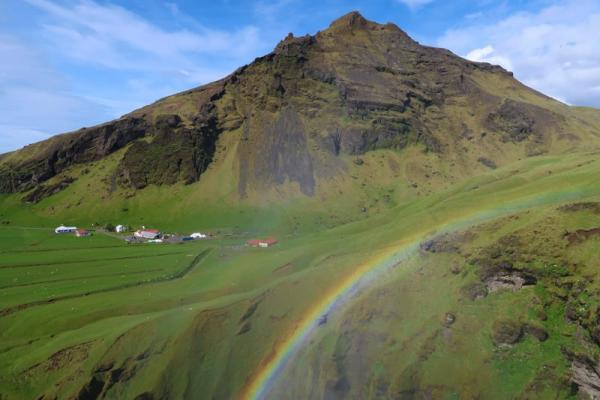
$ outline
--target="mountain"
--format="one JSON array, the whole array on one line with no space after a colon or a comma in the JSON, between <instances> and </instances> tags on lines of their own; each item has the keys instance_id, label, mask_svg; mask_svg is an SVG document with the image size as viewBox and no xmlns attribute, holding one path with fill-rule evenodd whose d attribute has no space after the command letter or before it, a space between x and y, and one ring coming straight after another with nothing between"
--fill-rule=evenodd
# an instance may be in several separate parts
<instances>
[{"instance_id":1,"label":"mountain","mask_svg":"<svg viewBox=\"0 0 600 400\"><path fill-rule=\"evenodd\" d=\"M501 67L464 60L448 51L419 45L394 24L377 24L352 11L313 36L287 37L270 53L217 82L168 97L108 123L57 136L0 157L0 399L348 399L592 399L600 398L600 110L565 105L525 86ZM164 243L125 243L125 236L101 228L119 224L158 229L169 236ZM91 228L93 236L57 235L53 229L58 223ZM268 236L278 241L269 248L248 245ZM209 233L207 240L177 240L193 232Z\"/></svg>"},{"instance_id":2,"label":"mountain","mask_svg":"<svg viewBox=\"0 0 600 400\"><path fill-rule=\"evenodd\" d=\"M431 190L466 177L531 156L562 153L594 144L599 125L597 117L557 102L522 85L501 67L467 61L446 50L421 46L393 24L380 25L366 20L355 11L333 22L329 28L312 36L295 37L291 34L279 43L273 52L236 71L222 80L163 99L108 123L54 137L0 158L0 193L22 192L24 201L37 202L66 188L78 178L76 170L115 155L117 161L106 177L108 192L116 187L139 190L151 185L200 184L209 167L226 170L238 189L229 195L237 199L263 199L266 193L288 185L287 197L320 195L338 177L348 176L354 161L373 150L390 149L399 155L381 167L393 175L396 164L412 169L409 178Z\"/></svg>"}]
</instances>

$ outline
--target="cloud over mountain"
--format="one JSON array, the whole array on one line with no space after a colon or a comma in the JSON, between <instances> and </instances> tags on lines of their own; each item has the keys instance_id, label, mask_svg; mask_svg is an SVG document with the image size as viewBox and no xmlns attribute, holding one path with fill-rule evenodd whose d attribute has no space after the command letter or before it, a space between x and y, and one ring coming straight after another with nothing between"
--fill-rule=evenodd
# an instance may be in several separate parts
<instances>
[{"instance_id":1,"label":"cloud over mountain","mask_svg":"<svg viewBox=\"0 0 600 400\"><path fill-rule=\"evenodd\" d=\"M570 104L600 107L600 49L597 45L598 27L600 23L600 3L593 1L578 1L568 0L546 7L537 12L518 12L494 23L475 23L449 30L438 40L437 45L447 47L472 60L499 64L513 71L517 78L532 87Z\"/></svg>"}]
</instances>

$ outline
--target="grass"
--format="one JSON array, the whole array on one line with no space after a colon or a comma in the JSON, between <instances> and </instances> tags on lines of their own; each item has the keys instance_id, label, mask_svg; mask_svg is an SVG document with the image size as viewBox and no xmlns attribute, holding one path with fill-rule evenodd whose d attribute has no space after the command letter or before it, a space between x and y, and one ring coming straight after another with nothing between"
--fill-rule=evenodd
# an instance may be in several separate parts
<instances>
[{"instance_id":1,"label":"grass","mask_svg":"<svg viewBox=\"0 0 600 400\"><path fill-rule=\"evenodd\" d=\"M0 309L11 310L0 318L0 387L5 398L38 398L41 394L73 397L95 377L104 383L107 398L132 398L144 392L181 397L234 398L275 344L288 335L305 311L341 278L376 254L446 231L472 229L477 237L463 246L462 254L423 254L418 252L353 298L321 327L272 389L275 397L280 389L304 397L309 389L323 392L345 377L351 384L347 395L368 398L386 394L428 391L441 398L479 396L502 399L533 393L534 382L546 385L537 398L551 394L563 398L571 394L547 382L564 379L569 365L560 351L561 347L583 348L572 337L573 325L564 321L564 306L544 299L554 289L539 285L534 289L494 294L476 303L463 297L461 288L477 278L477 271L465 254L477 252L504 236L547 224L546 218L554 218L554 228L541 231L541 235L560 235L561 229L588 228L600 224L593 215L562 216L554 210L562 203L598 198L600 190L596 182L600 163L590 154L582 167L582 156L526 160L511 168L499 169L416 200L409 195L395 198L394 203L345 224L343 215L355 213L354 203L340 198L337 222L323 219L329 212L310 199L276 207L210 205L196 210L194 187L151 188L128 200L108 199L94 209L75 208L67 222L85 226L94 222L145 224L172 231L210 229L218 239L175 245L128 245L117 239L99 234L86 238L56 235L48 228L65 218L63 213L50 214L73 193L48 199L24 212L15 197L2 197L2 218L11 220L0 228ZM493 321L500 315L543 324L551 337L543 344L529 336L508 350L497 350L490 338ZM595 274L595 247L591 242L566 251L583 266L580 274ZM241 246L247 237L279 232L281 243L267 250ZM537 321L530 305L538 299L549 304L547 321ZM98 221L101 209L127 203L128 210ZM440 323L446 312L454 312L458 318L450 330ZM464 271L456 276L448 271L456 264ZM175 197L184 208L169 206ZM594 303L587 295L580 300Z\"/></svg>"}]
</instances>

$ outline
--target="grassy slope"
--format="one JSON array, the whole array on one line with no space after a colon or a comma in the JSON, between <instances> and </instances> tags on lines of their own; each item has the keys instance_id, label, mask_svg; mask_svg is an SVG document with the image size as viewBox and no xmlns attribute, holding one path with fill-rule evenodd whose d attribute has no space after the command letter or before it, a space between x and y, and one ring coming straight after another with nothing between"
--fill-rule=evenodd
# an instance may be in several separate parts
<instances>
[{"instance_id":1,"label":"grassy slope","mask_svg":"<svg viewBox=\"0 0 600 400\"><path fill-rule=\"evenodd\" d=\"M51 203L36 205L46 220L2 208L12 224L2 228L2 275L13 282L0 289L0 307L4 309L65 293L82 295L47 303L37 304L1 317L0 385L7 398L37 397L42 394L75 395L93 376L105 383L109 398L133 397L145 391L175 397L227 397L235 395L277 341L281 340L315 299L364 260L389 247L420 240L451 224L455 229L516 212L526 216L523 225L534 224L537 218L552 214L556 204L600 196L596 178L600 167L595 154L559 157L531 158L509 168L499 169L441 192L412 200L410 194L356 222L327 229L327 222L336 225L327 210L306 211L306 204L262 210L214 208L199 210L184 219L187 210L158 211L176 196L194 189L182 186L161 195L161 191L133 199L140 205L120 214L125 221L135 223L141 209L151 210L142 217L166 229L217 228L227 227L242 232L252 229L265 233L297 223L296 235L282 237L282 243L269 251L239 247L241 237L181 245L129 247L104 236L81 239L51 236L47 230L21 229L11 225L53 223L64 216L50 214ZM476 276L472 265L459 277L447 275L450 263L463 262L458 255L441 255L420 260L419 256L394 272L383 288L385 295L354 300L349 311L331 319L296 365L303 366L321 363L318 388L323 389L340 373L334 364L319 361L315 353L330 354L354 339L339 334L348 330L366 332L369 392L351 392L372 397L377 391L377 378L391 391L416 390L436 383L441 393L480 394L504 399L523 392L542 363L553 363L559 376L564 376L565 363L559 360L559 347L568 340L552 332L570 329L559 316L547 319L552 338L541 345L529 338L498 357L488 335L497 312L509 314L531 302L531 291L493 295L478 303L465 302L459 289ZM444 312L451 310L458 315L451 346L443 346L443 334L434 335ZM145 284L148 279L167 277L187 266L186 262L208 248L210 252L182 278ZM69 223L90 222L102 215L89 208L86 213L73 213ZM378 346L372 335L383 331L395 341ZM372 307L389 318L373 317L375 322L362 318ZM493 242L499 233L479 236L481 248ZM304 394L308 380L294 380L295 390ZM459 370L456 365L464 356L471 366ZM91 289L112 287L116 290L87 294ZM525 360L531 368L517 368L517 360ZM419 376L417 387L410 386L411 376ZM53 262L62 260L78 262L56 266ZM506 232L516 228L499 220ZM3 204L16 204L15 198L5 198ZM596 220L579 220L589 228ZM42 264L35 266L14 268L17 264ZM339 215L349 211L340 202ZM260 223L242 215L264 218ZM401 312L392 319L385 311ZM385 152L374 152L372 162ZM115 207L108 198L103 207ZM496 385L499 379L511 385ZM532 207L533 214L522 214ZM137 283L120 289L126 283Z\"/></svg>"}]
</instances>

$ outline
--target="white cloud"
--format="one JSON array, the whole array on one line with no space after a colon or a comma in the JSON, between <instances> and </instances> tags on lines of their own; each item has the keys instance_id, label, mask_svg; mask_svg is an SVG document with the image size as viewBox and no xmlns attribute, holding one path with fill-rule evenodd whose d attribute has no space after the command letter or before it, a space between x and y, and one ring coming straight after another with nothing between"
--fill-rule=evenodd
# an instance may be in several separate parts
<instances>
[{"instance_id":1,"label":"white cloud","mask_svg":"<svg viewBox=\"0 0 600 400\"><path fill-rule=\"evenodd\" d=\"M488 44L487 46L470 51L465 57L470 60L480 62L485 62L501 66L510 71L513 69L511 60L507 58L500 55L496 54L494 47Z\"/></svg>"},{"instance_id":2,"label":"white cloud","mask_svg":"<svg viewBox=\"0 0 600 400\"><path fill-rule=\"evenodd\" d=\"M434 1L435 0L396 0L402 3L408 7L412 10L416 10L416 9L421 7Z\"/></svg>"},{"instance_id":3,"label":"white cloud","mask_svg":"<svg viewBox=\"0 0 600 400\"><path fill-rule=\"evenodd\" d=\"M55 133L69 130L79 127L82 119L96 123L108 118L111 114L103 106L68 92L68 85L65 77L60 74L46 61L42 55L10 35L0 35L0 68L0 153L20 147L28 143L48 137L50 133Z\"/></svg>"},{"instance_id":4,"label":"white cloud","mask_svg":"<svg viewBox=\"0 0 600 400\"><path fill-rule=\"evenodd\" d=\"M268 21L272 21L279 17L280 13L288 6L296 2L296 0L258 0L253 4L254 12Z\"/></svg>"},{"instance_id":5,"label":"white cloud","mask_svg":"<svg viewBox=\"0 0 600 400\"><path fill-rule=\"evenodd\" d=\"M439 39L437 45L448 48L472 60L499 64L514 72L517 79L538 90L570 104L600 106L600 48L597 44L598 30L600 23L600 2L592 0L563 0L554 5L546 7L535 13L517 13L491 24L479 23L449 30Z\"/></svg>"},{"instance_id":6,"label":"white cloud","mask_svg":"<svg viewBox=\"0 0 600 400\"><path fill-rule=\"evenodd\" d=\"M119 6L98 4L92 1L83 1L76 3L71 7L64 7L48 0L26 0L32 5L44 11L54 18L52 22L44 26L48 37L57 48L66 55L78 61L110 68L153 70L159 69L176 71L182 68L193 69L202 65L202 61L198 56L202 55L219 54L222 58L238 59L252 56L262 46L258 29L252 26L242 27L232 32L217 30L201 27L195 32L184 29L168 31Z\"/></svg>"},{"instance_id":7,"label":"white cloud","mask_svg":"<svg viewBox=\"0 0 600 400\"><path fill-rule=\"evenodd\" d=\"M170 94L221 78L267 49L258 29L251 25L241 26L229 31L209 28L198 24L194 19L184 15L175 3L164 2L165 11L177 16L177 20L193 27L168 30L122 7L92 0L72 0L67 3L49 0L25 0L37 11L23 21L32 25L28 29L29 35L20 39L13 35L0 34L0 137L0 153L17 148L50 135L109 120Z\"/></svg>"},{"instance_id":8,"label":"white cloud","mask_svg":"<svg viewBox=\"0 0 600 400\"><path fill-rule=\"evenodd\" d=\"M20 126L4 125L0 124L0 154L6 153L14 150L27 144L32 143L46 139L50 136L47 133L26 128Z\"/></svg>"}]
</instances>

